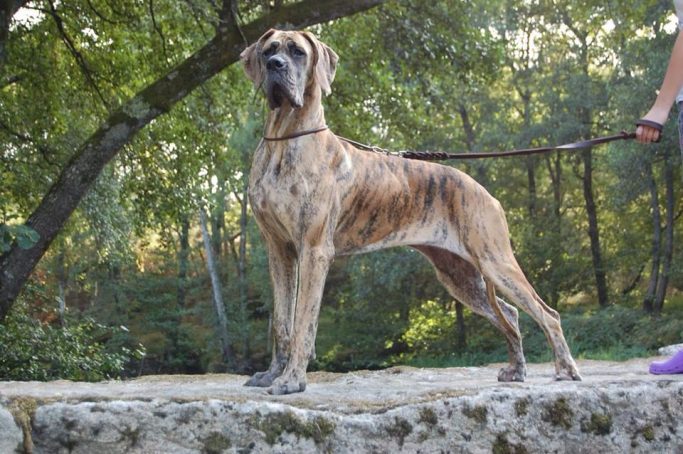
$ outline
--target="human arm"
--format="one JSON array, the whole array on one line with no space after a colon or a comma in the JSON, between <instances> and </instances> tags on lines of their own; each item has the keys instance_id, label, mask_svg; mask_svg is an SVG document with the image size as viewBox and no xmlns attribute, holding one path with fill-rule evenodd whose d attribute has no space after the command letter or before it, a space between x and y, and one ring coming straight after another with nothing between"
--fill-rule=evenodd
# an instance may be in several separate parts
<instances>
[{"instance_id":1,"label":"human arm","mask_svg":"<svg viewBox=\"0 0 683 454\"><path fill-rule=\"evenodd\" d=\"M683 33L679 33L673 48L671 58L663 82L656 100L650 110L642 119L655 122L659 124L664 124L668 117L671 108L683 84ZM636 132L637 140L641 143L650 143L658 140L660 133L656 128L645 126L638 126Z\"/></svg>"}]
</instances>

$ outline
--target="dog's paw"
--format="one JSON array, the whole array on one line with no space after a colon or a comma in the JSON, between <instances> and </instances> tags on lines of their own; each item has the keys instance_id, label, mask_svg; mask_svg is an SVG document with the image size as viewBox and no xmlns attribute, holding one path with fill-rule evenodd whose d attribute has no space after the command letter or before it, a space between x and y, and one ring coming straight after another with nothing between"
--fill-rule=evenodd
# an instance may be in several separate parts
<instances>
[{"instance_id":1,"label":"dog's paw","mask_svg":"<svg viewBox=\"0 0 683 454\"><path fill-rule=\"evenodd\" d=\"M270 394L275 395L280 395L291 394L295 393L302 392L306 389L306 384L305 380L299 380L292 378L281 377L274 380L272 386L266 391Z\"/></svg>"},{"instance_id":2,"label":"dog's paw","mask_svg":"<svg viewBox=\"0 0 683 454\"><path fill-rule=\"evenodd\" d=\"M268 387L272 385L274 380L277 376L270 371L263 372L259 372L253 375L243 386L258 387Z\"/></svg>"},{"instance_id":3,"label":"dog's paw","mask_svg":"<svg viewBox=\"0 0 683 454\"><path fill-rule=\"evenodd\" d=\"M557 372L555 375L555 381L582 381L582 378L576 368L570 368Z\"/></svg>"},{"instance_id":4,"label":"dog's paw","mask_svg":"<svg viewBox=\"0 0 683 454\"><path fill-rule=\"evenodd\" d=\"M511 365L500 370L498 376L498 382L524 382L526 377L526 366L522 364L523 365Z\"/></svg>"}]
</instances>

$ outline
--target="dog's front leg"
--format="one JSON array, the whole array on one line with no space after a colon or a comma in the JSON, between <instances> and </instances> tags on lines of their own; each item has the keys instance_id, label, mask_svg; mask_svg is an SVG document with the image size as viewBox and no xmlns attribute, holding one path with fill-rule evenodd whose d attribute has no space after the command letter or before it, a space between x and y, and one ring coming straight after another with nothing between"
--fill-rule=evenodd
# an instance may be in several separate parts
<instances>
[{"instance_id":1,"label":"dog's front leg","mask_svg":"<svg viewBox=\"0 0 683 454\"><path fill-rule=\"evenodd\" d=\"M275 380L268 391L273 394L287 394L304 391L306 387L306 371L309 360L314 347L321 301L325 281L333 255L333 248L329 247L316 245L303 247L299 255L298 284L296 303L294 310L294 322L290 345L289 360L282 375Z\"/></svg>"},{"instance_id":2,"label":"dog's front leg","mask_svg":"<svg viewBox=\"0 0 683 454\"><path fill-rule=\"evenodd\" d=\"M266 238L269 261L269 267L274 297L273 317L272 321L274 344L273 355L270 367L267 371L257 373L246 382L245 386L270 387L273 381L282 374L288 361L289 356L293 306L296 298L297 270L296 251L293 244Z\"/></svg>"}]
</instances>

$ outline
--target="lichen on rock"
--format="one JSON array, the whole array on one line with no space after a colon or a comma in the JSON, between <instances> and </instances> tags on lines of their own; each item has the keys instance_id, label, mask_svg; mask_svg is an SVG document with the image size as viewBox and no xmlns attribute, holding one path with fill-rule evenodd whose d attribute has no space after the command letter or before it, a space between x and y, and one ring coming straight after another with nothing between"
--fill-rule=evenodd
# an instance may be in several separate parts
<instances>
[{"instance_id":1,"label":"lichen on rock","mask_svg":"<svg viewBox=\"0 0 683 454\"><path fill-rule=\"evenodd\" d=\"M120 382L90 383L55 382L51 383L0 383L0 452L26 451L21 426L26 427L34 445L33 453L70 452L74 454L117 452L248 453L355 452L491 452L503 454L522 454L538 452L599 452L675 452L683 443L683 377L654 377L647 375L647 359L625 363L588 362L581 364L584 382L554 382L554 365L530 365L527 383L501 384L496 379L497 366L478 368L427 369L405 368L386 371L360 371L349 374L311 373L306 393L274 397L260 389L243 387L245 377L230 375L148 377ZM8 415L11 407L18 418Z\"/></svg>"}]
</instances>

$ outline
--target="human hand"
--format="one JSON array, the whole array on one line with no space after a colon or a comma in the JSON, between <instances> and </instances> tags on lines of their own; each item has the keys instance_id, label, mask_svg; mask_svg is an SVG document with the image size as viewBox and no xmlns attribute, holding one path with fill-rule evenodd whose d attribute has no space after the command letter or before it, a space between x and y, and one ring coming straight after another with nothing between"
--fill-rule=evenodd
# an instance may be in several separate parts
<instances>
[{"instance_id":1,"label":"human hand","mask_svg":"<svg viewBox=\"0 0 683 454\"><path fill-rule=\"evenodd\" d=\"M668 110L664 111L653 107L647 115L636 122L637 127L636 132L636 140L642 144L646 144L659 142L661 139L663 124L666 120L668 116Z\"/></svg>"},{"instance_id":2,"label":"human hand","mask_svg":"<svg viewBox=\"0 0 683 454\"><path fill-rule=\"evenodd\" d=\"M640 119L637 123L636 136L636 141L642 144L656 143L660 141L661 137L661 132L663 127L661 124Z\"/></svg>"}]
</instances>

